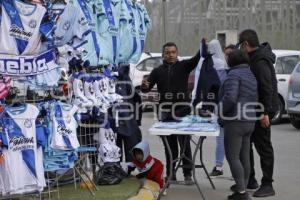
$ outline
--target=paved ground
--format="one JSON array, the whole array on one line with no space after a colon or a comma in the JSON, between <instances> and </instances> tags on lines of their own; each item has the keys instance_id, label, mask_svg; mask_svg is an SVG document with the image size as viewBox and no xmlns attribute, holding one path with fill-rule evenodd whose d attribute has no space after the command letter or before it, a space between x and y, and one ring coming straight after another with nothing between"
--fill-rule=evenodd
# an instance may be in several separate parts
<instances>
[{"instance_id":1,"label":"paved ground","mask_svg":"<svg viewBox=\"0 0 300 200\"><path fill-rule=\"evenodd\" d=\"M296 200L300 199L300 175L299 171L300 167L300 150L299 146L300 142L300 131L295 129L286 120L281 124L272 127L272 139L275 152L275 158L274 187L276 191L276 195L277 196L263 199L274 200ZM197 174L202 190L203 190L207 200L225 200L230 193L229 187L234 183L230 180L231 174L227 163L225 161L224 177L215 179L214 180L217 189L213 191L202 169L198 169ZM164 151L162 143L158 137L149 135L148 129L154 121L152 113L145 113L143 116L142 128L143 134L143 138L149 141L151 148L151 153L158 158L164 161ZM200 195L195 186L176 185L167 190L167 196L162 199L169 200L197 200L201 199ZM214 158L215 138L209 138L205 141L204 148L204 160L209 171L211 171L214 164ZM256 166L257 178L261 179L261 174L258 157L256 157ZM177 174L178 179L182 179L182 173L180 169Z\"/></svg>"}]
</instances>

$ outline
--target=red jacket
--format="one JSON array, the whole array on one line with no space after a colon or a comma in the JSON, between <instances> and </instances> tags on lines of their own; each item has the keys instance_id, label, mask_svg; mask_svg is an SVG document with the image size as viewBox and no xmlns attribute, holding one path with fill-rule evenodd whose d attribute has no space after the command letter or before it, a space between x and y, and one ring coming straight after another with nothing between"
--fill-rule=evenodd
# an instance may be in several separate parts
<instances>
[{"instance_id":1,"label":"red jacket","mask_svg":"<svg viewBox=\"0 0 300 200\"><path fill-rule=\"evenodd\" d=\"M136 166L141 173L145 173L147 179L151 180L158 183L160 186L160 188L163 188L164 184L164 166L161 161L155 158L154 158L150 155L149 155L146 160L142 163L134 159L133 160L134 165Z\"/></svg>"},{"instance_id":2,"label":"red jacket","mask_svg":"<svg viewBox=\"0 0 300 200\"><path fill-rule=\"evenodd\" d=\"M136 176L138 177L145 177L148 179L158 183L160 186L160 188L163 188L164 184L164 166L161 161L155 158L150 155L150 150L149 145L147 142L143 141L139 143L132 149L139 149L143 151L144 158L143 162L140 162L136 160L133 155L133 161L134 167L137 167L140 173Z\"/></svg>"}]
</instances>

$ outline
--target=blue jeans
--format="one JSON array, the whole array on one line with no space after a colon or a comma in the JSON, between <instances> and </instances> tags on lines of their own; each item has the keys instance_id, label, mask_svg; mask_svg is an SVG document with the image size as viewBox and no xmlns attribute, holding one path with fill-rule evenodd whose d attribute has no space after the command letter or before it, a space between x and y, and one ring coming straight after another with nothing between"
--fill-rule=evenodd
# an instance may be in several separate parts
<instances>
[{"instance_id":1,"label":"blue jeans","mask_svg":"<svg viewBox=\"0 0 300 200\"><path fill-rule=\"evenodd\" d=\"M216 147L215 156L216 162L216 166L221 167L223 166L225 156L224 143L224 128L220 128L220 135L216 137Z\"/></svg>"}]
</instances>

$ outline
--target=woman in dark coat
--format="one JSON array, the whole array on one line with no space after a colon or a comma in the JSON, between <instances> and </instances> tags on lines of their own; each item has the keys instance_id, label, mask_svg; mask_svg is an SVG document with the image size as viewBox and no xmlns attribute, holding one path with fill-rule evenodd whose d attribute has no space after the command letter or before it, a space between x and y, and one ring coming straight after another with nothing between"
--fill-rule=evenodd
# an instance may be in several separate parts
<instances>
[{"instance_id":1,"label":"woman in dark coat","mask_svg":"<svg viewBox=\"0 0 300 200\"><path fill-rule=\"evenodd\" d=\"M225 154L231 170L231 172L236 184L231 187L234 193L227 198L230 200L246 200L250 199L246 189L250 173L250 137L254 129L256 117L255 106L257 99L257 83L255 77L252 73L248 64L250 59L246 53L240 50L233 50L228 57L228 64L230 69L226 78L221 87L219 95L220 100L219 109L220 123L224 128L224 136Z\"/></svg>"}]
</instances>

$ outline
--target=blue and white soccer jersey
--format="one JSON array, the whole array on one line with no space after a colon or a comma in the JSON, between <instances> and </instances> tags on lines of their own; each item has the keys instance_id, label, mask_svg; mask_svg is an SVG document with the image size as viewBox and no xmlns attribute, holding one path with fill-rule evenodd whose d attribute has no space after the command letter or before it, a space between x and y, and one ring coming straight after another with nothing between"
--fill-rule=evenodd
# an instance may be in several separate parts
<instances>
[{"instance_id":1,"label":"blue and white soccer jersey","mask_svg":"<svg viewBox=\"0 0 300 200\"><path fill-rule=\"evenodd\" d=\"M100 128L98 133L95 134L93 138L96 141L100 144L105 144L116 145L117 135L117 134L113 132L113 131L109 126L105 126L105 128Z\"/></svg>"},{"instance_id":2,"label":"blue and white soccer jersey","mask_svg":"<svg viewBox=\"0 0 300 200\"><path fill-rule=\"evenodd\" d=\"M136 61L130 58L138 51L138 35L137 28L136 23L137 25L137 20L134 15L132 6L133 6L132 2L127 0L123 0L121 4L120 21L120 42L119 53L119 57L118 59L119 63L133 63Z\"/></svg>"},{"instance_id":3,"label":"blue and white soccer jersey","mask_svg":"<svg viewBox=\"0 0 300 200\"><path fill-rule=\"evenodd\" d=\"M86 112L86 109L91 107L93 106L93 102L86 97L84 93L84 88L83 83L81 79L82 78L86 76L86 74L82 74L78 73L79 74L74 74L74 77L72 85L73 85L73 100L72 98L73 103L77 106L80 107L80 112L82 113Z\"/></svg>"},{"instance_id":4,"label":"blue and white soccer jersey","mask_svg":"<svg viewBox=\"0 0 300 200\"><path fill-rule=\"evenodd\" d=\"M139 3L135 4L137 5L139 17L138 19L139 23L139 32L140 52L139 59L144 49L147 33L148 29L151 27L151 23L150 16L149 16L147 11L144 5L143 5Z\"/></svg>"},{"instance_id":5,"label":"blue and white soccer jersey","mask_svg":"<svg viewBox=\"0 0 300 200\"><path fill-rule=\"evenodd\" d=\"M83 48L86 52L82 54L82 58L85 62L85 60L89 60L91 66L98 66L99 64L99 58L102 58L106 56L104 55L109 53L104 50L105 48L100 47L99 37L98 37L96 24L97 22L97 14L93 12L93 3L91 0L89 3L84 0L74 0L73 2L76 7L79 8L84 15L87 20L88 20L90 29L92 31L85 36L85 41L80 40L77 38L75 38L73 44L75 49L79 48ZM104 63L109 65L109 62Z\"/></svg>"},{"instance_id":6,"label":"blue and white soccer jersey","mask_svg":"<svg viewBox=\"0 0 300 200\"><path fill-rule=\"evenodd\" d=\"M77 112L78 108L77 106L66 104L60 103L56 103L52 111L53 129L51 145L50 145L52 149L69 150L73 150L77 149L80 145L78 140L77 137L76 130L78 125L75 118L74 119L74 114Z\"/></svg>"},{"instance_id":7,"label":"blue and white soccer jersey","mask_svg":"<svg viewBox=\"0 0 300 200\"><path fill-rule=\"evenodd\" d=\"M117 65L118 63L118 51L120 43L119 38L119 24L120 20L121 4L121 0L98 0L97 4L99 8L98 13L98 23L97 23L101 46L104 45L106 51L110 52L110 57L104 58L110 62L110 64L114 64Z\"/></svg>"},{"instance_id":8,"label":"blue and white soccer jersey","mask_svg":"<svg viewBox=\"0 0 300 200\"><path fill-rule=\"evenodd\" d=\"M139 3L133 4L132 2L132 10L135 20L135 34L137 38L137 49L130 59L129 62L132 63L137 63L139 60L142 53L144 49L145 42L146 36L147 31L150 26L150 20L145 8L140 4Z\"/></svg>"},{"instance_id":9,"label":"blue and white soccer jersey","mask_svg":"<svg viewBox=\"0 0 300 200\"><path fill-rule=\"evenodd\" d=\"M120 21L120 42L119 59L119 63L137 63L139 60L142 53L144 49L147 32L150 27L150 18L144 6L138 3L134 3L128 0L124 0L122 3Z\"/></svg>"},{"instance_id":10,"label":"blue and white soccer jersey","mask_svg":"<svg viewBox=\"0 0 300 200\"><path fill-rule=\"evenodd\" d=\"M56 28L54 33L55 45L60 46L64 45L72 41L75 37L83 41L84 37L84 36L88 34L90 30L87 19L86 18L81 10L73 4L72 3L68 3L63 12L59 17L56 24Z\"/></svg>"},{"instance_id":11,"label":"blue and white soccer jersey","mask_svg":"<svg viewBox=\"0 0 300 200\"><path fill-rule=\"evenodd\" d=\"M96 97L93 85L94 79L93 77L90 77L86 79L84 83L84 96L92 102L94 106L100 106L101 104L101 103Z\"/></svg>"},{"instance_id":12,"label":"blue and white soccer jersey","mask_svg":"<svg viewBox=\"0 0 300 200\"><path fill-rule=\"evenodd\" d=\"M42 24L42 20L46 12L46 10L43 6L35 4L29 4L16 0L15 1L9 0L2 0L2 14L0 34L0 54L23 55L32 55L39 54L41 50L41 39L42 35L47 38L51 36L51 33L53 29L53 25L50 23Z\"/></svg>"},{"instance_id":13,"label":"blue and white soccer jersey","mask_svg":"<svg viewBox=\"0 0 300 200\"><path fill-rule=\"evenodd\" d=\"M2 125L4 124L6 136L6 142L4 142L6 148L3 148L3 153L5 157L6 172L3 181L6 185L8 183L7 187L5 186L3 193L6 194L18 194L26 192L42 191L44 186L45 186L44 169L40 162L43 158L42 150L38 150L37 143L35 121L38 115L39 111L35 106L28 104L24 106L15 108L7 108L6 112L8 116L1 120Z\"/></svg>"}]
</instances>

